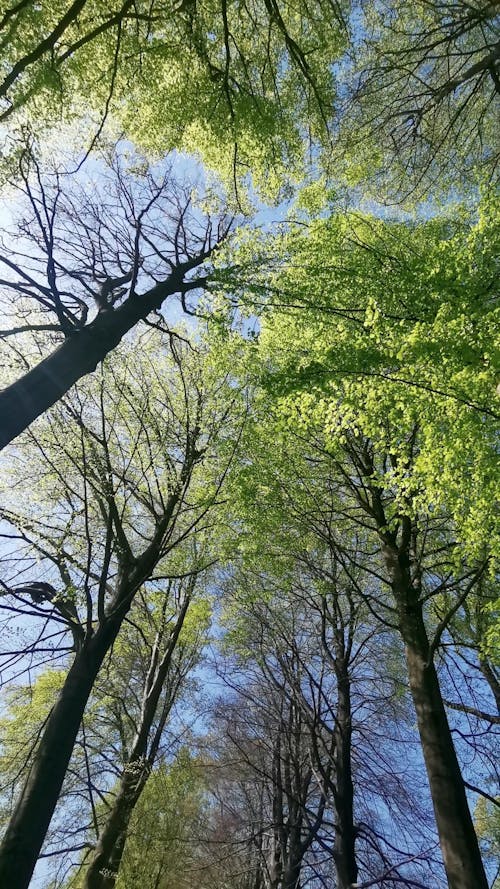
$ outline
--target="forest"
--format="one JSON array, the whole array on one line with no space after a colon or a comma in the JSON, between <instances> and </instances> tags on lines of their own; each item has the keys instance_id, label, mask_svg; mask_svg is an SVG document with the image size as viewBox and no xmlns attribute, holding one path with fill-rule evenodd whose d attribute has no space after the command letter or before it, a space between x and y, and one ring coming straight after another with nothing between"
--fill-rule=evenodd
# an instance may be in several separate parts
<instances>
[{"instance_id":1,"label":"forest","mask_svg":"<svg viewBox=\"0 0 500 889\"><path fill-rule=\"evenodd\" d=\"M500 701L499 492L500 2L494 0L7 0L0 0L0 687L0 889L500 889Z\"/></svg>"}]
</instances>

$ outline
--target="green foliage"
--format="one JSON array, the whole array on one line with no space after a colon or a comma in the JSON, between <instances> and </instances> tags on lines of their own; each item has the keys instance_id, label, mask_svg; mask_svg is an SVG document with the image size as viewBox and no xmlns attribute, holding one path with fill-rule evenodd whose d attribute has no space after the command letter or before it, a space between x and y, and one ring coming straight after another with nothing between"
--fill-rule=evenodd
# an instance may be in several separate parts
<instances>
[{"instance_id":1,"label":"green foliage","mask_svg":"<svg viewBox=\"0 0 500 889\"><path fill-rule=\"evenodd\" d=\"M39 674L31 685L14 684L6 689L2 714L0 718L0 786L1 800L0 811L2 826L10 816L12 798L18 782L22 781L28 770L42 729L62 687L67 673L63 670L51 669Z\"/></svg>"},{"instance_id":2,"label":"green foliage","mask_svg":"<svg viewBox=\"0 0 500 889\"><path fill-rule=\"evenodd\" d=\"M276 272L261 272L261 287L268 286L268 306L263 312L258 350L250 346L252 364L279 411L283 424L298 433L315 427L322 430L332 451L343 447L348 434L368 437L380 452L390 455L392 465L383 467L385 483L398 491L393 510L406 506L416 512L445 509L451 513L469 554L480 555L485 551L499 555L496 499L497 425L500 409L496 373L498 362L498 311L493 294L498 271L499 222L497 201L487 195L475 220L458 213L420 223L390 222L355 213L313 221L306 229L292 226L274 245L283 262Z\"/></svg>"},{"instance_id":3,"label":"green foliage","mask_svg":"<svg viewBox=\"0 0 500 889\"><path fill-rule=\"evenodd\" d=\"M203 764L184 748L171 766L159 766L151 775L134 812L120 871L116 885L117 889L141 889L145 886L154 885L161 889L180 889L191 885L189 872L196 856L196 844L192 841L201 834L204 802Z\"/></svg>"},{"instance_id":4,"label":"green foliage","mask_svg":"<svg viewBox=\"0 0 500 889\"><path fill-rule=\"evenodd\" d=\"M475 824L479 839L482 843L485 854L491 858L493 867L497 867L500 854L500 799L497 797L494 803L482 797L478 801L475 810ZM500 879L497 873L497 877L492 885L492 889L497 889L500 885Z\"/></svg>"},{"instance_id":5,"label":"green foliage","mask_svg":"<svg viewBox=\"0 0 500 889\"><path fill-rule=\"evenodd\" d=\"M185 0L179 3L86 0L45 4L21 3L13 6L7 1L0 8L0 44L3 54L3 118L18 125L59 127L61 120L74 126L65 135L82 143L105 128L113 134L123 133L156 156L172 148L198 155L233 186L252 183L273 200L303 179L304 169L321 165L327 180L368 187L375 196L411 200L430 190L434 195L482 175L494 175L498 162L498 17L495 3L449 5L421 0L411 5L395 0L357 4L316 0L312 3L266 0L230 4L223 0Z\"/></svg>"},{"instance_id":6,"label":"green foliage","mask_svg":"<svg viewBox=\"0 0 500 889\"><path fill-rule=\"evenodd\" d=\"M91 819L81 814L92 798L111 798L137 730L154 633L164 619L167 628L155 657L175 620L185 580L204 568L172 658L172 694L166 682L161 701L166 711L210 636L215 562L220 564L222 650L244 671L268 666L269 689L275 692L292 640L304 657L304 673L333 709L335 658L349 636L360 669L355 715L369 738L371 707L410 735L398 616L384 572L380 538L406 515L414 519L416 589L423 575L424 621L444 661L455 669L445 643L475 659L479 684L498 660L500 633L493 579L500 548L498 521L499 317L497 301L500 208L492 187L497 162L498 22L496 4L385 0L353 6L349 3L201 0L22 3L0 2L1 116L14 137L40 131L58 151L62 141L92 148L95 135L127 137L153 158L173 149L198 157L219 176L237 209L247 211L256 195L275 202L301 192L282 226L244 227L218 249L200 310L211 318L210 334L173 331L169 345L140 328L19 442L10 464L4 463L2 511L17 550L2 557L7 589L28 573L49 579L59 598L33 599L31 616L77 620L90 636L112 601L114 581L126 554L130 566L139 563L169 497L176 496L154 572L142 586L91 695L84 720L86 743L76 750L50 843L72 831L92 840L106 817L106 803L91 804ZM210 808L206 764L183 748L174 762L153 768L133 815L116 889L187 889L210 884L219 866L206 842ZM67 673L54 669L38 674L32 686L12 685L0 720L2 815L10 810L14 786L29 768L41 729ZM440 195L464 189L464 205L448 205L433 218L387 218L335 210L341 191L411 203L423 194ZM62 256L76 254L73 279L86 288L70 233L75 218L105 256L91 270L97 290L108 269L124 271L119 249L89 232L102 221L91 200L88 215L69 214ZM40 314L25 313L26 325L46 319L45 278L51 287L48 308L60 295L21 238L23 260L44 285L22 278L22 298L41 293ZM478 801L475 822L488 856L499 852L499 820L491 800ZM3 344L13 371L54 342L52 330L35 342L29 330L19 349ZM155 277L161 254L147 238L135 256L142 273ZM359 758L354 768L357 800L380 792ZM470 563L490 563L468 597L459 600ZM43 233L53 230L41 191L25 211L48 220ZM5 167L20 165L19 143L7 131ZM237 801L234 812L221 812L222 836L241 826ZM388 525L377 525L370 499L378 484ZM263 851L272 830L263 822L250 826ZM480 181L488 182L477 209L470 209ZM172 215L175 225L184 209L173 191ZM373 458L368 470L358 463L363 446ZM188 448L194 457L188 486L184 468ZM84 862L66 886L81 887ZM122 211L136 222L136 211L123 196ZM126 257L133 228L122 227ZM407 796L395 794L398 807L409 810ZM54 642L54 658L72 651ZM124 182L134 167L119 166Z\"/></svg>"},{"instance_id":7,"label":"green foliage","mask_svg":"<svg viewBox=\"0 0 500 889\"><path fill-rule=\"evenodd\" d=\"M468 190L479 177L497 176L499 135L498 116L499 79L498 46L500 23L496 4L487 2L468 3L461 0L453 4L422 0L409 4L400 0L378 0L363 4L363 13L358 24L358 39L351 44L349 81L356 86L348 88L340 119L340 142L343 147L343 168L348 181L369 190L375 199L412 202L424 193L436 197L451 188Z\"/></svg>"},{"instance_id":8,"label":"green foliage","mask_svg":"<svg viewBox=\"0 0 500 889\"><path fill-rule=\"evenodd\" d=\"M335 96L332 64L345 48L346 30L341 3L336 11L324 0L296 7L287 2L275 7L260 0L239 4L207 0L195 4L125 3L104 4L99 0L87 0L52 48L28 64L7 91L7 114L11 107L24 108L28 119L56 121L61 112L67 118L89 117L89 98L98 124L103 112L146 150L162 155L170 148L201 154L206 164L232 183L250 176L270 194L278 194L285 176L289 181L299 174L307 149L307 137L328 144L327 121ZM5 72L38 49L68 6L57 2L50 7L29 5L11 18L5 60Z\"/></svg>"},{"instance_id":9,"label":"green foliage","mask_svg":"<svg viewBox=\"0 0 500 889\"><path fill-rule=\"evenodd\" d=\"M163 763L153 770L135 808L128 832L126 844L115 889L142 889L153 885L159 889L190 889L195 885L190 870L196 861L196 838L202 835L206 788L203 776L203 764L184 746L170 765ZM78 870L64 885L64 889L82 889L85 863ZM102 803L98 808L99 815L103 814Z\"/></svg>"}]
</instances>

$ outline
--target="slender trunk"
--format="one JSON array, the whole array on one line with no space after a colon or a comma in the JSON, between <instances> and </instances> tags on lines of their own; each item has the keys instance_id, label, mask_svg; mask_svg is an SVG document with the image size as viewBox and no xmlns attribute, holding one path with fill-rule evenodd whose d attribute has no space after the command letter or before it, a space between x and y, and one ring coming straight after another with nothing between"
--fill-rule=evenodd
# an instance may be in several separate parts
<instances>
[{"instance_id":1,"label":"slender trunk","mask_svg":"<svg viewBox=\"0 0 500 889\"><path fill-rule=\"evenodd\" d=\"M268 877L266 887L266 889L279 889L280 881L280 876L278 872L278 868L275 861L271 861L271 863L268 869Z\"/></svg>"},{"instance_id":2,"label":"slender trunk","mask_svg":"<svg viewBox=\"0 0 500 889\"><path fill-rule=\"evenodd\" d=\"M265 884L262 871L261 865L258 859L256 863L250 862L250 868L254 871L254 875L251 881L251 885L250 889L265 889Z\"/></svg>"},{"instance_id":3,"label":"slender trunk","mask_svg":"<svg viewBox=\"0 0 500 889\"><path fill-rule=\"evenodd\" d=\"M111 889L115 885L125 846L131 817L149 776L150 770L154 762L163 729L171 707L173 698L164 707L151 746L149 742L149 736L170 666L174 650L184 623L191 597L186 596L160 665L156 668L156 654L154 654L150 669L151 680L147 680L144 688L141 718L133 744L129 760L122 773L120 780L120 787L95 849L85 877L84 889Z\"/></svg>"},{"instance_id":4,"label":"slender trunk","mask_svg":"<svg viewBox=\"0 0 500 889\"><path fill-rule=\"evenodd\" d=\"M282 872L282 838L281 834L283 818L283 807L281 787L281 749L280 736L279 733L274 745L272 765L272 782L273 786L272 815L273 819L270 854L267 868L268 876L269 889L278 889L281 880Z\"/></svg>"},{"instance_id":5,"label":"slender trunk","mask_svg":"<svg viewBox=\"0 0 500 889\"><path fill-rule=\"evenodd\" d=\"M131 296L118 308L102 312L89 324L69 337L51 354L20 379L0 392L0 450L29 426L31 422L55 403L82 377L94 371L97 366L119 343L125 335L154 310L160 307L167 297L179 291L185 273L198 264L193 261L180 264L165 282L157 285L143 295ZM191 282L184 287L192 288L195 284ZM200 255L199 263L207 257Z\"/></svg>"},{"instance_id":6,"label":"slender trunk","mask_svg":"<svg viewBox=\"0 0 500 889\"><path fill-rule=\"evenodd\" d=\"M479 662L480 669L488 684L494 698L498 714L500 715L500 684L493 669L487 661L483 657Z\"/></svg>"},{"instance_id":7,"label":"slender trunk","mask_svg":"<svg viewBox=\"0 0 500 889\"><path fill-rule=\"evenodd\" d=\"M300 889L300 879L302 856L300 850L290 849L287 863L284 870L282 885L283 889Z\"/></svg>"},{"instance_id":8,"label":"slender trunk","mask_svg":"<svg viewBox=\"0 0 500 889\"><path fill-rule=\"evenodd\" d=\"M337 708L335 734L335 784L334 799L336 819L334 849L333 854L336 872L336 884L339 889L350 889L357 881L358 871L355 852L356 835L353 810L354 800L354 793L352 777L352 762L351 757L352 735L350 685L347 665L344 658L337 660Z\"/></svg>"},{"instance_id":9,"label":"slender trunk","mask_svg":"<svg viewBox=\"0 0 500 889\"><path fill-rule=\"evenodd\" d=\"M84 885L85 889L113 889L115 884L124 850L131 816L138 801L148 778L149 770L148 766L144 759L139 758L128 763L121 777L120 788L96 848L90 865L86 873Z\"/></svg>"},{"instance_id":10,"label":"slender trunk","mask_svg":"<svg viewBox=\"0 0 500 889\"><path fill-rule=\"evenodd\" d=\"M386 545L384 552L398 613L401 633L404 641L411 693L414 703L424 759L426 767L444 864L450 889L489 889L468 804L463 781L454 746L427 635L419 593L412 585L408 552L403 548Z\"/></svg>"},{"instance_id":11,"label":"slender trunk","mask_svg":"<svg viewBox=\"0 0 500 889\"><path fill-rule=\"evenodd\" d=\"M286 840L282 841L282 850L283 872L281 885L282 889L299 889L302 864L303 857L312 839L307 842L302 839L303 811L305 804L305 798L301 798L299 782L293 784L288 774L286 781L286 790L288 814L288 820Z\"/></svg>"},{"instance_id":12,"label":"slender trunk","mask_svg":"<svg viewBox=\"0 0 500 889\"><path fill-rule=\"evenodd\" d=\"M283 875L281 885L283 889L299 889L302 861L307 847L302 840L301 836L302 818L299 802L296 810L292 816L292 809L289 805L289 817L293 818L289 829L286 847L283 851Z\"/></svg>"},{"instance_id":13,"label":"slender trunk","mask_svg":"<svg viewBox=\"0 0 500 889\"><path fill-rule=\"evenodd\" d=\"M49 717L34 758L27 781L8 826L0 848L0 886L10 889L27 889L30 881L58 800L87 702L102 663L116 637L121 623L121 619L116 619L105 626L86 642L75 658L56 703Z\"/></svg>"}]
</instances>

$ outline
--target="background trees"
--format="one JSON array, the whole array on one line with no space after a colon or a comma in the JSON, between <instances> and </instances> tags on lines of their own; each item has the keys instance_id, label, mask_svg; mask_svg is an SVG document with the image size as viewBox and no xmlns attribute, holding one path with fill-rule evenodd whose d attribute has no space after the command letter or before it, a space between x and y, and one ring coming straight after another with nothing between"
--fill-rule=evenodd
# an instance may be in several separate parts
<instances>
[{"instance_id":1,"label":"background trees","mask_svg":"<svg viewBox=\"0 0 500 889\"><path fill-rule=\"evenodd\" d=\"M432 193L443 191L451 183L462 185L481 169L486 177L498 175L498 127L497 112L500 90L500 23L497 4L488 1L448 3L425 0L410 9L408 4L391 1L364 5L365 14L361 39L353 47L353 88L345 103L344 136L352 151L351 158L372 175L376 171L377 187L387 189L394 200L414 198L430 187Z\"/></svg>"},{"instance_id":2,"label":"background trees","mask_svg":"<svg viewBox=\"0 0 500 889\"><path fill-rule=\"evenodd\" d=\"M134 733L127 741L123 754L124 763L118 787L113 789L115 796L109 807L93 853L85 872L84 887L111 887L115 885L126 842L130 822L135 808L144 790L159 753L168 718L188 675L199 659L206 632L206 622L199 610L193 614L193 606L186 621L193 598L197 568L194 572L174 593L178 613L168 614L169 595L165 597L158 610L160 614L148 614L151 623L156 624L150 647L149 661L144 664L146 671L137 695L139 711L131 721L130 707L123 707L121 726L125 718L132 722ZM123 684L116 694L118 708L122 707L125 694ZM136 667L131 673L131 683L139 671ZM145 642L140 633L137 642Z\"/></svg>"},{"instance_id":3,"label":"background trees","mask_svg":"<svg viewBox=\"0 0 500 889\"><path fill-rule=\"evenodd\" d=\"M401 633L445 865L450 886L486 884L472 822L433 661L447 624L488 567L489 554L495 551L495 537L487 532L475 552L465 549L452 556L465 526L456 527L443 512L450 504L444 475L438 493L418 471L428 458L434 467L438 459L426 451L439 429L441 456L446 447L445 412L431 418L413 397L412 388L428 387L411 366L397 371L396 389L391 392L392 365L406 356L402 338L407 323L411 326L413 344L424 321L413 274L411 296L400 267L392 311L386 322L394 333L394 350L384 351L384 337L373 318L384 312L388 293L387 282L377 291L377 267L385 262L401 262L394 226L386 234L395 243L390 255L371 239L371 223L366 241L354 237L354 253L336 256L330 237L328 251L330 266L322 265L317 277L321 293L320 314L307 286L303 305L299 309L304 259L300 253L272 281L273 291L282 295L283 306L269 310L261 338L268 391L277 393L278 425L300 431L316 450L318 464L331 459L339 498L333 515L366 529L378 576L392 591L392 621ZM426 622L426 603L451 586L455 602L432 631ZM441 390L442 397L450 399L469 427L482 428L481 410L467 399ZM369 298L364 311L357 300L365 257L372 272L362 298ZM335 293L334 318L326 313L329 275ZM345 220L338 220L343 245L349 252L349 235L345 238ZM460 813L461 824L449 829L448 817ZM359 335L359 362L351 359ZM461 482L456 465L452 488ZM461 851L470 840L470 850L462 861ZM465 487L471 479L464 467L462 478ZM384 382L380 386L368 378L379 375ZM456 792L456 800L451 810L447 803ZM453 849L457 835L462 834L461 844ZM443 293L440 289L439 311L443 310ZM417 317L404 317L411 310ZM449 780L448 790L440 784ZM375 369L379 359L383 367Z\"/></svg>"},{"instance_id":4,"label":"background trees","mask_svg":"<svg viewBox=\"0 0 500 889\"><path fill-rule=\"evenodd\" d=\"M258 438L251 438L241 468L240 487L242 499L237 506L238 522L243 514L249 522L241 529L243 569L228 581L224 594L233 591L235 599L229 610L237 624L232 643L246 667L291 706L298 707L302 717L305 748L317 789L325 795L324 821L315 837L320 849L321 873L327 885L349 886L355 881L368 885L430 885L433 878L440 885L439 869L431 853L434 839L429 833L429 810L418 806L412 793L411 826L407 821L407 796L415 780L421 799L423 774L418 770L406 685L402 672L402 651L395 633L397 619L389 596L375 542L363 527L363 521L331 461L314 437L296 436L288 425L258 417ZM251 691L230 672L229 682L254 709L264 698L264 692ZM307 855L304 863L314 867Z\"/></svg>"},{"instance_id":5,"label":"background trees","mask_svg":"<svg viewBox=\"0 0 500 889\"><path fill-rule=\"evenodd\" d=\"M148 581L157 584L180 569L168 567L170 554L201 526L207 527L209 511L215 505L227 465L213 464L197 491L196 468L212 451L216 438L227 433L232 400L221 405L222 390L218 379L214 403L205 391L200 373L173 347L170 365L149 359L150 378L131 357L111 373L115 386L107 390L102 380L97 392L81 392L75 402L53 416L49 430L52 447L42 465L45 491L60 493L53 501L54 527L47 528L44 503L25 517L5 510L3 517L20 530L16 537L26 545L24 572L36 556L41 557L48 576L57 571L55 585L25 584L22 588L7 586L8 593L38 600L42 617L46 601L55 619L71 633L75 655L58 698L45 725L25 787L4 838L2 865L11 880L27 886L56 804L83 713L102 663L113 645L136 595ZM60 433L68 416L74 421L74 436L66 441ZM24 872L15 864L22 846ZM199 571L200 564L190 563L188 573ZM190 360L195 363L195 352L189 352ZM47 446L38 441L43 455ZM158 702L162 687L155 694Z\"/></svg>"}]
</instances>

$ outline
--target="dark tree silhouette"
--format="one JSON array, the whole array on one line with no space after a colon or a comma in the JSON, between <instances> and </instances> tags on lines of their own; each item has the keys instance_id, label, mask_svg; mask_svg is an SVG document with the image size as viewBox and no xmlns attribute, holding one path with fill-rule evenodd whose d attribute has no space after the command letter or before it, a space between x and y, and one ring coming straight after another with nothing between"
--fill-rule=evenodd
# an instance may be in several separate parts
<instances>
[{"instance_id":1,"label":"dark tree silhouette","mask_svg":"<svg viewBox=\"0 0 500 889\"><path fill-rule=\"evenodd\" d=\"M115 156L100 174L98 183L81 182L82 172L68 175L59 170L43 176L31 147L24 147L18 164L25 212L14 232L3 235L0 262L6 276L0 279L6 316L13 324L0 333L9 344L28 331L38 336L38 349L46 356L0 393L0 448L5 446L66 393L83 376L92 372L135 326L161 310L168 298L177 297L184 312L193 313L191 298L208 286L210 275L209 258L230 232L234 217L223 213L215 219L193 205L193 186L176 181L172 163L167 163L157 173Z\"/></svg>"}]
</instances>

